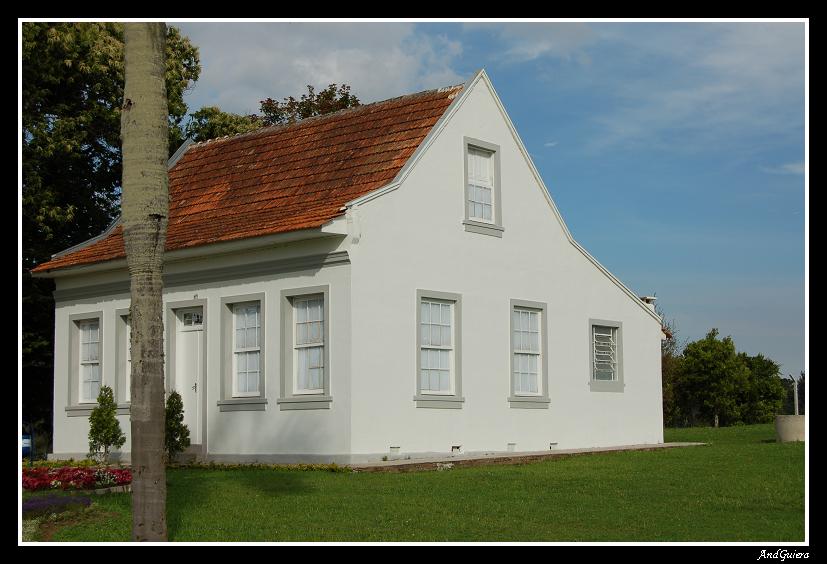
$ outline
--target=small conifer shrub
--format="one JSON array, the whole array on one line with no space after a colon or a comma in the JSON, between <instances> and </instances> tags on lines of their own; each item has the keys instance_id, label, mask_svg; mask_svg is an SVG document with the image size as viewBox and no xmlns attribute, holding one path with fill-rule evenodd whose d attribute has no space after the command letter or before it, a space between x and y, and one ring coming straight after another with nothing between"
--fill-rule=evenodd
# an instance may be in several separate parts
<instances>
[{"instance_id":1,"label":"small conifer shrub","mask_svg":"<svg viewBox=\"0 0 827 564\"><path fill-rule=\"evenodd\" d=\"M167 458L167 462L173 462L176 456L190 446L190 433L188 427L183 423L184 417L183 401L180 395L176 390L169 394L166 403L165 440L165 449Z\"/></svg>"},{"instance_id":2,"label":"small conifer shrub","mask_svg":"<svg viewBox=\"0 0 827 564\"><path fill-rule=\"evenodd\" d=\"M117 408L112 390L109 386L102 386L97 399L97 405L90 414L90 426L88 435L89 443L89 457L97 459L105 463L109 461L109 455L112 448L120 448L125 442L126 438L116 417Z\"/></svg>"}]
</instances>

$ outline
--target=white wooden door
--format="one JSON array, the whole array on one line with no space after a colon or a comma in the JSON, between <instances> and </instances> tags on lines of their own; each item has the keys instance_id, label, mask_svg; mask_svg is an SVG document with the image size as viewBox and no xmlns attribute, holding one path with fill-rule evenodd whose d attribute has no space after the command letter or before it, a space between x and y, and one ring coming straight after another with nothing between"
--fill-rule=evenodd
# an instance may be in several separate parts
<instances>
[{"instance_id":1,"label":"white wooden door","mask_svg":"<svg viewBox=\"0 0 827 564\"><path fill-rule=\"evenodd\" d=\"M201 396L203 392L204 356L204 344L203 315L201 307L176 310L177 330L175 380L175 388L182 397L184 409L184 423L190 431L190 439L192 444L201 444Z\"/></svg>"}]
</instances>

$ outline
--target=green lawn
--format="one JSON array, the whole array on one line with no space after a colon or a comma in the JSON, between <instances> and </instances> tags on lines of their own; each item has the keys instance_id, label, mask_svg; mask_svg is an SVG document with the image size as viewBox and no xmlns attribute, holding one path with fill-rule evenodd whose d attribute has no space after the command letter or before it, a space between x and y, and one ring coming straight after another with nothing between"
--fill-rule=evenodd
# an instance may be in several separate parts
<instances>
[{"instance_id":1,"label":"green lawn","mask_svg":"<svg viewBox=\"0 0 827 564\"><path fill-rule=\"evenodd\" d=\"M168 539L175 541L752 541L773 542L804 541L804 449L802 443L775 444L772 424L737 428L667 430L666 441L704 441L709 446L585 455L515 466L493 466L398 474L249 469L220 470L200 469L171 469L168 473ZM131 527L129 494L108 494L95 499L94 506L81 515L53 525L48 533L53 541L128 541Z\"/></svg>"}]
</instances>

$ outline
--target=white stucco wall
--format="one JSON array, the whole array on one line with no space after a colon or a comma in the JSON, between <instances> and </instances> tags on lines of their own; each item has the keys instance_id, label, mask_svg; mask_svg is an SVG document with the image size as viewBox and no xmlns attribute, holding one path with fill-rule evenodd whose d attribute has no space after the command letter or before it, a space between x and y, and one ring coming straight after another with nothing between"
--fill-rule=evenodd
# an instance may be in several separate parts
<instances>
[{"instance_id":1,"label":"white stucco wall","mask_svg":"<svg viewBox=\"0 0 827 564\"><path fill-rule=\"evenodd\" d=\"M360 241L351 248L353 299L353 364L352 449L356 454L387 453L390 446L400 446L400 453L449 452L452 445L462 445L463 451L505 451L512 441L518 451L547 450L553 441L561 448L572 448L662 442L660 325L570 243L553 213L484 81L479 81L399 189L359 206ZM462 386L465 402L461 410L416 408L416 289L457 293L462 295ZM509 407L510 367L510 302L510 298L548 303L550 409L517 409ZM464 231L463 136L500 145L503 238ZM623 393L591 392L589 386L589 318L623 322L623 372L626 385Z\"/></svg>"},{"instance_id":2,"label":"white stucco wall","mask_svg":"<svg viewBox=\"0 0 827 564\"><path fill-rule=\"evenodd\" d=\"M547 450L553 441L559 449L663 442L660 367L660 324L570 243L484 82L480 80L398 189L358 206L351 212L349 236L288 243L256 251L238 250L203 258L169 262L168 274L346 251L352 263L302 272L267 274L249 278L167 287L165 303L206 298L207 447L210 456L270 460L342 461L378 458L397 445L402 453L449 453L452 445L462 445L464 452L503 451L513 442L517 451ZM277 403L281 361L280 292L288 288L330 285L330 365L333 402L330 410L281 411ZM462 385L465 401L461 409L416 408L416 289L462 294ZM265 411L220 412L216 402L219 398L221 297L265 293L265 342L267 406ZM88 418L67 416L69 315L103 310L104 384L113 384L116 310L128 307L128 292L110 296L59 301L56 310L54 455L86 453ZM550 409L510 408L510 299L547 303ZM464 231L464 169L463 138L467 136L500 146L503 238ZM623 393L590 391L589 318L622 322ZM58 278L58 291L125 280L125 271ZM128 415L120 416L122 429L129 435Z\"/></svg>"},{"instance_id":3,"label":"white stucco wall","mask_svg":"<svg viewBox=\"0 0 827 564\"><path fill-rule=\"evenodd\" d=\"M260 460L293 460L296 454L307 460L342 460L341 456L349 452L350 422L350 264L338 264L300 272L269 274L245 279L191 284L166 288L164 292L164 320L166 325L168 303L197 299L207 299L205 320L207 415L208 424L206 438L209 455L219 457L223 455L243 456L267 455ZM281 411L277 403L281 362L281 290L329 284L330 329L331 393L333 400L330 409ZM264 321L265 391L268 403L265 411L219 411L221 352L221 297L265 293ZM116 311L129 305L128 292L111 296L69 300L57 302L56 313L54 420L53 452L55 457L83 454L88 450L88 417L68 417L65 408L69 403L69 331L71 315L103 311L102 363L104 384L115 387ZM167 272L178 273L206 268L215 268L344 251L342 237L330 238L285 245L257 252L237 253L211 258L207 261L182 261L171 265ZM57 280L58 291L126 279L124 274L109 273ZM129 452L129 415L120 415L119 420L128 439L122 451Z\"/></svg>"}]
</instances>

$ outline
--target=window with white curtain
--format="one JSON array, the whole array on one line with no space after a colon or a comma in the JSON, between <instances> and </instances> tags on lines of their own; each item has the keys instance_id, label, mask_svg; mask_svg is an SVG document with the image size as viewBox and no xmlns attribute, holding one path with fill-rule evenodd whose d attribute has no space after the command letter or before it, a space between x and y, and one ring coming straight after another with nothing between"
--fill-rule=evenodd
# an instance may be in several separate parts
<instances>
[{"instance_id":1,"label":"window with white curtain","mask_svg":"<svg viewBox=\"0 0 827 564\"><path fill-rule=\"evenodd\" d=\"M325 327L324 310L324 295L318 295L309 297L297 297L293 299L293 315L295 331L294 336L294 394L320 394L324 392Z\"/></svg>"},{"instance_id":2,"label":"window with white curtain","mask_svg":"<svg viewBox=\"0 0 827 564\"><path fill-rule=\"evenodd\" d=\"M593 349L592 359L593 363L592 368L592 379L598 381L614 381L618 380L618 352L617 348L618 334L618 328L609 326L592 325L592 345Z\"/></svg>"},{"instance_id":3,"label":"window with white curtain","mask_svg":"<svg viewBox=\"0 0 827 564\"><path fill-rule=\"evenodd\" d=\"M259 302L252 302L233 305L233 397L259 396L261 346L260 339L261 322Z\"/></svg>"},{"instance_id":4,"label":"window with white curtain","mask_svg":"<svg viewBox=\"0 0 827 564\"><path fill-rule=\"evenodd\" d=\"M468 183L467 192L468 219L493 223L494 219L494 177L492 152L486 151L473 147L468 147L467 152L468 161L467 166Z\"/></svg>"},{"instance_id":5,"label":"window with white curtain","mask_svg":"<svg viewBox=\"0 0 827 564\"><path fill-rule=\"evenodd\" d=\"M540 395L541 391L542 366L541 327L541 311L515 307L512 311L512 323L513 379L515 395Z\"/></svg>"},{"instance_id":6,"label":"window with white curtain","mask_svg":"<svg viewBox=\"0 0 827 564\"><path fill-rule=\"evenodd\" d=\"M100 355L101 336L100 331L100 325L98 320L80 321L78 325L80 346L79 357L80 392L79 397L81 403L91 403L96 402L101 386Z\"/></svg>"},{"instance_id":7,"label":"window with white curtain","mask_svg":"<svg viewBox=\"0 0 827 564\"><path fill-rule=\"evenodd\" d=\"M453 343L453 304L449 302L423 298L420 303L420 393L427 394L450 394L453 390L453 382L452 373L454 348Z\"/></svg>"},{"instance_id":8,"label":"window with white curtain","mask_svg":"<svg viewBox=\"0 0 827 564\"><path fill-rule=\"evenodd\" d=\"M125 384L125 400L130 402L131 392L131 316L128 315L123 317L125 325L125 376L124 380Z\"/></svg>"}]
</instances>

